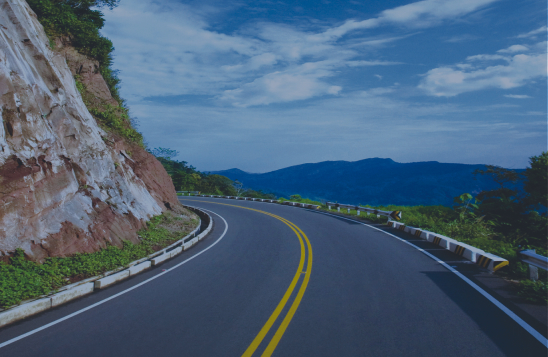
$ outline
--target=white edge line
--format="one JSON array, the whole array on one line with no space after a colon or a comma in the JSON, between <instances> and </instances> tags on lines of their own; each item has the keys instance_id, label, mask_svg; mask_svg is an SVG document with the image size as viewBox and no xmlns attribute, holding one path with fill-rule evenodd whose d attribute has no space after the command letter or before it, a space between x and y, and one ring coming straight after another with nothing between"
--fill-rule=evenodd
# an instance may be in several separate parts
<instances>
[{"instance_id":1,"label":"white edge line","mask_svg":"<svg viewBox=\"0 0 548 357\"><path fill-rule=\"evenodd\" d=\"M386 234L399 240L411 246L426 255L452 272L463 280L505 313L541 343L548 348L548 339L528 324L522 319L495 298L480 287L462 274L447 264L426 251L403 239L383 230L366 223L346 217L332 214L328 212L303 208L305 210L351 221L371 228ZM299 208L298 206L293 208Z\"/></svg>"},{"instance_id":2,"label":"white edge line","mask_svg":"<svg viewBox=\"0 0 548 357\"><path fill-rule=\"evenodd\" d=\"M29 336L62 322L82 313L109 301L133 290L145 284L162 276L195 258L202 254L217 244L225 235L228 229L228 225L225 219L218 214L210 210L202 209L208 211L220 217L223 221L225 225L225 229L216 242L200 252L167 270L156 275L134 286L89 306L45 325L14 338L0 344L0 348L4 347Z\"/></svg>"},{"instance_id":3,"label":"white edge line","mask_svg":"<svg viewBox=\"0 0 548 357\"><path fill-rule=\"evenodd\" d=\"M476 284L459 272L447 264L426 251L403 239L376 227L353 219L316 210L304 209L313 212L319 212L322 214L344 219L364 225L384 233L397 239L413 247L423 253L455 274L467 283L490 301L505 313L528 332L542 344L548 348L548 339L528 324L522 319L496 299Z\"/></svg>"}]
</instances>

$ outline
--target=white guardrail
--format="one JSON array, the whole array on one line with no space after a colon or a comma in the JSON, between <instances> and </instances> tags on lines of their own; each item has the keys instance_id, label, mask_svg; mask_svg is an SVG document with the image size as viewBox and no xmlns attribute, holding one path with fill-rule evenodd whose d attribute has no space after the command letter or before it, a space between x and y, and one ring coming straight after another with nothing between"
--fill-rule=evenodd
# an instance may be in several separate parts
<instances>
[{"instance_id":1,"label":"white guardrail","mask_svg":"<svg viewBox=\"0 0 548 357\"><path fill-rule=\"evenodd\" d=\"M409 226L399 222L402 213L399 211L384 211L360 206L326 202L328 208L336 207L340 213L340 208L346 208L350 214L350 210L356 210L358 216L362 211L368 214L375 214L378 216L384 216L388 217L388 226L408 233L432 243L452 252L476 264L481 267L493 272L509 264L508 260L486 252L480 249L436 233ZM281 202L278 200L231 196L208 195L198 194L199 197L225 198L225 199L246 200L275 203L289 205L306 208L319 209L320 206L287 201Z\"/></svg>"},{"instance_id":2,"label":"white guardrail","mask_svg":"<svg viewBox=\"0 0 548 357\"><path fill-rule=\"evenodd\" d=\"M391 218L397 221L401 220L401 211L385 211L364 207L357 206L353 205L341 204L330 202L325 203L331 211L331 207L336 207L339 212L341 207L347 209L347 212L350 213L350 210L356 210L358 217L362 211L368 214L374 214L378 217L381 215Z\"/></svg>"},{"instance_id":3,"label":"white guardrail","mask_svg":"<svg viewBox=\"0 0 548 357\"><path fill-rule=\"evenodd\" d=\"M187 192L189 196L192 194L199 195L200 193L200 191L175 191L178 193L182 193L184 197L185 192L186 194Z\"/></svg>"},{"instance_id":4,"label":"white guardrail","mask_svg":"<svg viewBox=\"0 0 548 357\"><path fill-rule=\"evenodd\" d=\"M202 221L201 217L197 228L181 239L171 245L138 260L134 261L123 267L68 285L62 287L56 291L50 293L30 300L24 301L18 305L0 311L0 328L6 325L65 303L111 285L124 279L128 278L146 270L167 260L190 248L208 235L213 226L213 222L209 214L199 209L183 205L187 208L201 215L209 222L207 228L200 232Z\"/></svg>"},{"instance_id":5,"label":"white guardrail","mask_svg":"<svg viewBox=\"0 0 548 357\"><path fill-rule=\"evenodd\" d=\"M378 216L382 215L395 220L399 221L401 218L401 211L383 211L365 207L327 202L326 204L330 210L332 207L336 207L339 212L341 207L348 209L349 213L351 209L357 211L357 215L360 215L360 212L364 211L363 212L375 214ZM311 204L288 201L282 201L270 199L265 199L245 197L235 196L206 195L201 194L197 194L196 196L201 197L223 198L227 199L244 200L258 201L262 202L277 203L284 205L288 205L305 208L314 209L318 209L321 207L315 204Z\"/></svg>"},{"instance_id":6,"label":"white guardrail","mask_svg":"<svg viewBox=\"0 0 548 357\"><path fill-rule=\"evenodd\" d=\"M448 237L436 233L405 225L405 224L393 221L388 221L387 225L394 228L408 233L432 243L452 252L476 264L493 272L509 264L508 260L486 252L480 249Z\"/></svg>"},{"instance_id":7,"label":"white guardrail","mask_svg":"<svg viewBox=\"0 0 548 357\"><path fill-rule=\"evenodd\" d=\"M526 250L519 252L519 254L521 261L529 265L529 270L530 280L534 281L538 280L538 267L544 270L548 270L548 257L543 256L538 254L536 254L535 250Z\"/></svg>"},{"instance_id":8,"label":"white guardrail","mask_svg":"<svg viewBox=\"0 0 548 357\"><path fill-rule=\"evenodd\" d=\"M315 204L300 203L298 202L284 201L269 199L252 198L248 197L232 196L209 195L198 194L194 196L202 197L221 198L239 200L246 200L263 202L272 203L276 203L280 204L312 209L318 209L321 207Z\"/></svg>"}]
</instances>

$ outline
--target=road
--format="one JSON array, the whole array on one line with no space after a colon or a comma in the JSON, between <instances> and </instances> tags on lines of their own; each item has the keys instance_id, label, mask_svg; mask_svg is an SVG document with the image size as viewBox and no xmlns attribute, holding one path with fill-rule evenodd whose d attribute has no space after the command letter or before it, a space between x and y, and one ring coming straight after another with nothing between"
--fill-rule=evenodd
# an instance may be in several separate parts
<instances>
[{"instance_id":1,"label":"road","mask_svg":"<svg viewBox=\"0 0 548 357\"><path fill-rule=\"evenodd\" d=\"M383 231L389 229L370 226L304 209L257 202L188 197L180 200L185 204L209 210L215 225L212 233L194 248L159 266L111 287L4 328L0 330L0 344L28 333L34 333L0 348L0 356L335 356L547 356L547 348L499 308L451 271L412 246ZM422 248L435 253L436 248L427 244Z\"/></svg>"}]
</instances>

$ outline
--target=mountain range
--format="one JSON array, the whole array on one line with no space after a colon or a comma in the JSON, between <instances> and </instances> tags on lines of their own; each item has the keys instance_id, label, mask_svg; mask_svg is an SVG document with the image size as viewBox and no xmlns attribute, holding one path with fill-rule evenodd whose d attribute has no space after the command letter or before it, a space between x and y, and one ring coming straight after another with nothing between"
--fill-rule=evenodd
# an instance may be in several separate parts
<instances>
[{"instance_id":1,"label":"mountain range","mask_svg":"<svg viewBox=\"0 0 548 357\"><path fill-rule=\"evenodd\" d=\"M455 197L465 193L476 194L483 190L490 190L499 186L488 176L472 175L475 169L485 169L485 165L442 163L434 161L405 163L399 163L387 158L370 158L354 162L342 161L327 161L316 163L308 163L289 167L265 173L249 173L236 168L220 171L211 172L211 174L218 174L243 183L244 187L263 191L287 198L291 195L298 194L305 198L322 201L326 200L349 204L390 205L440 205L451 206Z\"/></svg>"}]
</instances>

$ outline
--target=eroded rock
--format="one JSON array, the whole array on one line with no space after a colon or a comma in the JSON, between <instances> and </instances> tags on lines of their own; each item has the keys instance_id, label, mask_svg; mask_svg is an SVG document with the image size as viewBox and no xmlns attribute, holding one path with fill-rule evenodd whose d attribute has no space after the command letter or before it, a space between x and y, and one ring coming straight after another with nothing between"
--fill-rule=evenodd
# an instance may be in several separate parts
<instances>
[{"instance_id":1,"label":"eroded rock","mask_svg":"<svg viewBox=\"0 0 548 357\"><path fill-rule=\"evenodd\" d=\"M52 51L42 27L24 0L0 0L0 115L2 122L0 126L0 255L8 255L18 248L24 249L27 255L37 261L49 256L63 256L78 252L93 252L109 244L122 245L122 240L139 241L135 233L151 216L159 214L168 206L177 204L176 194L171 180L159 162L142 148L128 143L102 130L88 111L75 85L73 75L78 74L85 85L100 99L116 105L96 67L97 63L81 55L64 43L59 43L59 52Z\"/></svg>"}]
</instances>

